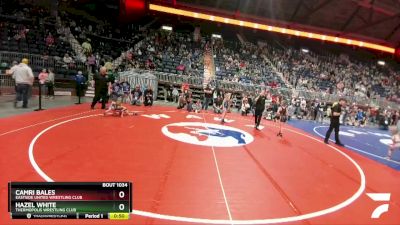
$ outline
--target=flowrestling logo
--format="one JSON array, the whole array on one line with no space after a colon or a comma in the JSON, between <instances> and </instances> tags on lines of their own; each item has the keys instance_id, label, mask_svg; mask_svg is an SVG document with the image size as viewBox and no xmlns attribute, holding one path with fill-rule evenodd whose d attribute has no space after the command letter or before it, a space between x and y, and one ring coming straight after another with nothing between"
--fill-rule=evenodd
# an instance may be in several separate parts
<instances>
[{"instance_id":1,"label":"flowrestling logo","mask_svg":"<svg viewBox=\"0 0 400 225\"><path fill-rule=\"evenodd\" d=\"M200 145L204 146L223 147L235 147L245 145L250 143L254 140L253 136L246 132L236 128L215 124L196 122L181 122L165 125L162 129L162 133L168 137L175 140L190 144Z\"/></svg>"}]
</instances>

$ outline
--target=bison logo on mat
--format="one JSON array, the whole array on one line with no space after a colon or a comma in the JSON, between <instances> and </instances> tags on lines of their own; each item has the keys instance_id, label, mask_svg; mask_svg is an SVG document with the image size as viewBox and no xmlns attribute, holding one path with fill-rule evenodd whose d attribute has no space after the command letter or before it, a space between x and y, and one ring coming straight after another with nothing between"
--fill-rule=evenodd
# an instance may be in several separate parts
<instances>
[{"instance_id":1,"label":"bison logo on mat","mask_svg":"<svg viewBox=\"0 0 400 225\"><path fill-rule=\"evenodd\" d=\"M254 139L250 134L246 132L236 128L215 124L195 122L183 122L179 123L175 123L167 125L162 128L162 133L167 136L175 140L191 144L201 145L205 146L224 147L232 147L244 145L251 143Z\"/></svg>"}]
</instances>

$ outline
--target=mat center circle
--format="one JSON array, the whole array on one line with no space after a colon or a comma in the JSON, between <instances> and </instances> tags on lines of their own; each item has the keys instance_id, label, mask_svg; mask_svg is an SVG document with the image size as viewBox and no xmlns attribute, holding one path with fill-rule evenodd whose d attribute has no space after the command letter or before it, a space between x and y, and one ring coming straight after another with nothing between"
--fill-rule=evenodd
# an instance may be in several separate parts
<instances>
[{"instance_id":1,"label":"mat center circle","mask_svg":"<svg viewBox=\"0 0 400 225\"><path fill-rule=\"evenodd\" d=\"M174 140L190 144L206 146L215 147L235 147L239 146L246 145L254 141L254 137L250 134L244 131L237 128L216 124L209 123L195 122L177 122L179 123L174 123L163 126L161 130L164 135Z\"/></svg>"}]
</instances>

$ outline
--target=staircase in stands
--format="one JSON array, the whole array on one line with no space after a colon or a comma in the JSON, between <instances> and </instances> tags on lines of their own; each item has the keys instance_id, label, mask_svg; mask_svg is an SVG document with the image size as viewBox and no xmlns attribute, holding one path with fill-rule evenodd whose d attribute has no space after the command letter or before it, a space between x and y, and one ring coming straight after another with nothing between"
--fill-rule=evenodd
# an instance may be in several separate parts
<instances>
[{"instance_id":1,"label":"staircase in stands","mask_svg":"<svg viewBox=\"0 0 400 225\"><path fill-rule=\"evenodd\" d=\"M213 55L213 49L211 43L207 43L205 49L203 59L204 57L204 72L203 83L203 87L206 87L210 82L211 81L215 79L215 67Z\"/></svg>"}]
</instances>

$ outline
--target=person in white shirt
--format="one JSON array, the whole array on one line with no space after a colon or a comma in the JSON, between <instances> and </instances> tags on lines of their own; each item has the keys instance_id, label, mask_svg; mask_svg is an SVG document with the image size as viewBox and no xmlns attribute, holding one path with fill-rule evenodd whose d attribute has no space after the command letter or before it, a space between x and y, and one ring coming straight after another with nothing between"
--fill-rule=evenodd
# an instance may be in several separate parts
<instances>
[{"instance_id":1,"label":"person in white shirt","mask_svg":"<svg viewBox=\"0 0 400 225\"><path fill-rule=\"evenodd\" d=\"M33 84L34 78L32 70L28 65L29 61L25 58L23 59L22 59L21 63L17 65L12 67L9 72L10 73L12 74L13 79L15 79L16 85L16 99L14 103L15 108L16 107L18 102L22 101L22 106L23 108L27 108L28 102L28 94L30 89Z\"/></svg>"}]
</instances>

